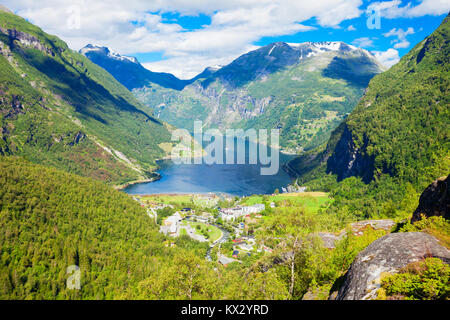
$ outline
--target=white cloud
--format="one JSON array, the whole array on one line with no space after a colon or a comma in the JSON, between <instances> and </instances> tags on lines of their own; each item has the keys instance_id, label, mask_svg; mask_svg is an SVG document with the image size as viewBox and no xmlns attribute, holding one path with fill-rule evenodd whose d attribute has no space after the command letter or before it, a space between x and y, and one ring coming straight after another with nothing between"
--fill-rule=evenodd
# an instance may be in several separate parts
<instances>
[{"instance_id":1,"label":"white cloud","mask_svg":"<svg viewBox=\"0 0 450 320\"><path fill-rule=\"evenodd\" d=\"M338 28L341 22L361 16L363 0L322 0L318 1L266 0L230 0L224 1L202 0L112 0L107 1L93 0L5 0L1 2L20 15L41 27L47 32L59 36L68 43L70 47L77 50L89 43L106 46L117 52L128 55L150 52L163 52L165 60L145 64L148 68L169 72L184 78L192 77L209 65L227 63L236 57L252 48L252 43L264 37L275 37L315 29L302 23L313 18L322 27ZM424 0L415 6L410 3L404 5L398 0L379 2L382 18L413 17L429 14L436 15L447 13L450 9L450 0ZM186 30L175 21L162 20L162 14L168 12L191 16L203 14L211 18L211 24L198 29ZM79 6L81 24L79 29L72 29L68 27L71 6ZM406 38L409 29L401 35L400 30L393 29L398 33L393 41L394 48L405 48L410 45ZM354 44L363 47L373 47L373 38L357 38ZM351 24L346 30L351 31L356 29Z\"/></svg>"},{"instance_id":2,"label":"white cloud","mask_svg":"<svg viewBox=\"0 0 450 320\"><path fill-rule=\"evenodd\" d=\"M408 16L413 17L417 17L427 15L438 15L447 14L450 10L450 1L446 0L424 0L423 2L415 7L411 8L407 13Z\"/></svg>"},{"instance_id":3,"label":"white cloud","mask_svg":"<svg viewBox=\"0 0 450 320\"><path fill-rule=\"evenodd\" d=\"M397 50L391 48L386 51L372 51L372 53L375 57L380 63L388 68L389 68L395 64L400 60L399 53Z\"/></svg>"},{"instance_id":4,"label":"white cloud","mask_svg":"<svg viewBox=\"0 0 450 320\"><path fill-rule=\"evenodd\" d=\"M39 1L23 0L4 0L4 4L20 15L41 27L47 32L59 36L68 43L70 47L77 50L89 43L107 46L117 52L129 55L148 52L163 52L165 60L145 65L171 72L181 77L190 77L199 72L210 63L216 61L220 63L236 57L251 48L253 43L264 37L272 37L291 34L314 29L301 23L314 17L320 26L337 28L342 21L359 17L361 13L362 0L323 0L319 1L263 0L232 0L222 1L200 0L111 0L107 1L93 0L43 0ZM170 12L193 16L204 14L211 18L211 24L199 29L185 30L178 24L162 19L161 14ZM80 9L80 29L69 29L67 22L70 17L67 9L74 5Z\"/></svg>"},{"instance_id":5,"label":"white cloud","mask_svg":"<svg viewBox=\"0 0 450 320\"><path fill-rule=\"evenodd\" d=\"M391 29L389 32L382 34L386 37L397 37L397 39L392 40L391 43L395 43L393 47L397 49L402 48L407 48L410 46L410 42L405 37L411 34L414 34L414 28L410 27L405 31L399 27L398 31L396 28Z\"/></svg>"},{"instance_id":6,"label":"white cloud","mask_svg":"<svg viewBox=\"0 0 450 320\"><path fill-rule=\"evenodd\" d=\"M365 48L370 47L374 47L373 40L368 37L360 37L362 38L358 38L353 41L352 44L358 47Z\"/></svg>"},{"instance_id":7,"label":"white cloud","mask_svg":"<svg viewBox=\"0 0 450 320\"><path fill-rule=\"evenodd\" d=\"M356 28L352 25L350 25L344 30L349 31L356 31Z\"/></svg>"},{"instance_id":8,"label":"white cloud","mask_svg":"<svg viewBox=\"0 0 450 320\"><path fill-rule=\"evenodd\" d=\"M393 0L391 1L374 2L370 5L380 9L381 18L392 19L403 17L411 18L423 16L428 15L440 15L448 13L450 10L450 0L422 0L419 4L415 6L410 2L402 7L402 1L398 0Z\"/></svg>"}]
</instances>

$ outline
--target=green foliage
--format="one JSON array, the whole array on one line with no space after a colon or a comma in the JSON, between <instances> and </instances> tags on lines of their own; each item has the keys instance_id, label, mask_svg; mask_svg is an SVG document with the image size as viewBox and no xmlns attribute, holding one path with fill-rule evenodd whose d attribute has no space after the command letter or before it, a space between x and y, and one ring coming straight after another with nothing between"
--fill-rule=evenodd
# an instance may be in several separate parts
<instances>
[{"instance_id":1,"label":"green foliage","mask_svg":"<svg viewBox=\"0 0 450 320\"><path fill-rule=\"evenodd\" d=\"M417 232L422 231L430 234L434 236L441 241L442 244L449 248L450 248L450 222L444 218L440 216L433 216L428 218L422 215L422 219L411 224L409 221L404 225L400 225L399 232Z\"/></svg>"},{"instance_id":2,"label":"green foliage","mask_svg":"<svg viewBox=\"0 0 450 320\"><path fill-rule=\"evenodd\" d=\"M273 215L267 216L260 228L257 229L256 236L258 241L274 249L271 255L263 257L254 265L272 265L289 294L289 299L300 299L310 289L317 289L326 287L331 290L345 273L357 254L363 250L375 240L386 234L385 230L374 230L370 228L365 229L362 235L354 235L350 231L341 241L337 242L335 249L331 250L324 247L321 239L315 234L319 231L323 231L327 229L337 228L340 224L335 217L319 212L310 212L294 205L285 207L275 207ZM275 265L273 261L278 261Z\"/></svg>"},{"instance_id":3,"label":"green foliage","mask_svg":"<svg viewBox=\"0 0 450 320\"><path fill-rule=\"evenodd\" d=\"M120 291L143 278L150 271L149 267L168 251L162 246L163 238L157 231L154 223L147 216L145 210L127 195L114 190L104 184L49 168L42 167L17 158L2 157L0 161L0 224L2 231L0 238L0 265L3 290L0 294L1 299L111 299L117 297ZM67 290L66 285L66 268L71 265L79 265L81 273L81 290Z\"/></svg>"},{"instance_id":4,"label":"green foliage","mask_svg":"<svg viewBox=\"0 0 450 320\"><path fill-rule=\"evenodd\" d=\"M412 263L404 268L397 274L391 275L383 278L381 282L381 288L379 292L379 299L396 299L419 300L448 300L450 297L450 266L437 258L427 258L422 261Z\"/></svg>"}]
</instances>

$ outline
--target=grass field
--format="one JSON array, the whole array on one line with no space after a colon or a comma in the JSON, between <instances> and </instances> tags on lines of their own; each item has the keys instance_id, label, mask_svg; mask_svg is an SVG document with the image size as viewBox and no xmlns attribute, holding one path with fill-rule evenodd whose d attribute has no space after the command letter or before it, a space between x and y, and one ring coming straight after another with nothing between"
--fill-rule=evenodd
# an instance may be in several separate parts
<instances>
[{"instance_id":1,"label":"grass field","mask_svg":"<svg viewBox=\"0 0 450 320\"><path fill-rule=\"evenodd\" d=\"M154 202L168 204L173 204L171 203L180 204L187 204L192 202L193 200L194 195L190 194L161 194L159 195L149 195L143 196L141 197L144 202L148 201L150 202Z\"/></svg>"},{"instance_id":2,"label":"grass field","mask_svg":"<svg viewBox=\"0 0 450 320\"><path fill-rule=\"evenodd\" d=\"M208 241L213 242L220 238L222 234L221 230L214 226L204 224L204 223L188 221L183 221L182 225L184 225L188 224L194 229L197 234L202 235L203 235L201 231L202 230L206 230L208 235L209 235ZM197 229L197 226L200 226L200 230ZM184 229L182 231L186 232Z\"/></svg>"},{"instance_id":3,"label":"grass field","mask_svg":"<svg viewBox=\"0 0 450 320\"><path fill-rule=\"evenodd\" d=\"M285 201L290 201L312 212L317 212L321 206L326 206L331 200L327 193L321 192L304 192L302 193L285 193L283 194L266 196L269 202L281 203ZM264 201L263 196L259 195L255 195L244 199L242 203L244 205L252 205L257 203L261 203Z\"/></svg>"},{"instance_id":4,"label":"grass field","mask_svg":"<svg viewBox=\"0 0 450 320\"><path fill-rule=\"evenodd\" d=\"M154 202L168 204L192 205L192 203L198 206L208 208L212 207L216 205L220 197L215 196L195 194L156 194L154 195L145 195L141 197L144 202Z\"/></svg>"}]
</instances>

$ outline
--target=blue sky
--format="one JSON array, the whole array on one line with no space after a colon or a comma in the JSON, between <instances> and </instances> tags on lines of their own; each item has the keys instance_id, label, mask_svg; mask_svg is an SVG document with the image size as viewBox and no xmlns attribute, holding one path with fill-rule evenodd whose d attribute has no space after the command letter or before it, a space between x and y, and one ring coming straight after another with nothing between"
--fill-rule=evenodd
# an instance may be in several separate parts
<instances>
[{"instance_id":1,"label":"blue sky","mask_svg":"<svg viewBox=\"0 0 450 320\"><path fill-rule=\"evenodd\" d=\"M225 1L203 0L107 0L42 0L38 1L22 0L0 0L2 4L39 26L49 33L57 35L67 42L71 48L77 50L89 43L106 46L119 53L137 57L143 65L153 71L170 72L181 78L193 77L207 66L227 64L245 52L278 41L298 43L308 41L342 41L369 50L386 66L394 64L415 45L436 29L450 10L450 0L400 0L378 1L352 0L229 0ZM369 28L366 21L373 22L366 12L369 6L373 9L369 13L379 15L379 27Z\"/></svg>"}]
</instances>

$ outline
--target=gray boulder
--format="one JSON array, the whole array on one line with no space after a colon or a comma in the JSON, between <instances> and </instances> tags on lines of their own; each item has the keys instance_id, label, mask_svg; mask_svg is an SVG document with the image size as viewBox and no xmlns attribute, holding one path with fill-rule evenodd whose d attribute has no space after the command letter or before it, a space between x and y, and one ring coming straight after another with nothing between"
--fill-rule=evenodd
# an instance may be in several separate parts
<instances>
[{"instance_id":1,"label":"gray boulder","mask_svg":"<svg viewBox=\"0 0 450 320\"><path fill-rule=\"evenodd\" d=\"M429 257L434 257L439 258L449 265L450 261L450 251L446 248L440 245L436 238L427 234L420 232L407 232L405 233L392 233L382 237L375 241L359 254L353 262L344 278L344 282L336 296L336 300L363 300L376 298L378 289L380 288L380 278L382 273L395 273L410 263Z\"/></svg>"}]
</instances>

